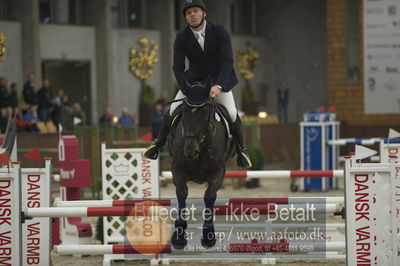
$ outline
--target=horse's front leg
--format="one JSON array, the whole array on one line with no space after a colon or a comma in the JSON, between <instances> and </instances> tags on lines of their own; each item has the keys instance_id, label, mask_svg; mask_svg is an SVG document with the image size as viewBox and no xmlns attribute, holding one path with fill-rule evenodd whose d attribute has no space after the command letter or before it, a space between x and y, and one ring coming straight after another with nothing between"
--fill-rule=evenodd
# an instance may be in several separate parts
<instances>
[{"instance_id":1,"label":"horse's front leg","mask_svg":"<svg viewBox=\"0 0 400 266\"><path fill-rule=\"evenodd\" d=\"M207 209L203 213L204 222L203 227L203 233L201 243L203 247L212 247L216 244L214 225L213 221L214 217L213 212L214 205L217 197L217 191L221 188L223 181L224 172L221 174L215 175L214 178L210 178L207 189L204 196L205 208Z\"/></svg>"},{"instance_id":2,"label":"horse's front leg","mask_svg":"<svg viewBox=\"0 0 400 266\"><path fill-rule=\"evenodd\" d=\"M187 240L185 235L185 231L187 228L187 221L184 210L186 207L186 201L188 194L188 188L186 182L183 178L174 178L174 182L176 189L176 194L178 202L178 215L175 221L175 229L173 234L171 238L171 242L174 248L178 249L182 249L187 245Z\"/></svg>"}]
</instances>

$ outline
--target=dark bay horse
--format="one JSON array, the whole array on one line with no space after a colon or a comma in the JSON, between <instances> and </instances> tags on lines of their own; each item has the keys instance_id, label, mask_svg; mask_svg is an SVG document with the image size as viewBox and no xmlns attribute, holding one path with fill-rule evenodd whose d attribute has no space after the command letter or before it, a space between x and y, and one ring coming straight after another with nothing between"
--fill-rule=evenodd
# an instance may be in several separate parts
<instances>
[{"instance_id":1,"label":"dark bay horse","mask_svg":"<svg viewBox=\"0 0 400 266\"><path fill-rule=\"evenodd\" d=\"M204 197L205 208L211 210L204 213L204 220L201 244L205 247L213 247L216 243L213 219L213 209L217 194L223 183L227 160L232 156L234 150L233 143L229 138L222 120L217 121L215 114L217 106L214 100L208 100L200 104L193 104L184 98L181 108L180 118L172 130L168 140L170 152L173 158L172 165L173 182L176 188L176 194L179 206L179 213L178 217L175 221L175 229L171 239L171 242L174 248L181 249L186 246L185 231L187 227L187 222L182 211L186 206L186 201L188 194L188 189L187 182L192 181L199 184L208 183L208 187L205 192Z\"/></svg>"}]
</instances>

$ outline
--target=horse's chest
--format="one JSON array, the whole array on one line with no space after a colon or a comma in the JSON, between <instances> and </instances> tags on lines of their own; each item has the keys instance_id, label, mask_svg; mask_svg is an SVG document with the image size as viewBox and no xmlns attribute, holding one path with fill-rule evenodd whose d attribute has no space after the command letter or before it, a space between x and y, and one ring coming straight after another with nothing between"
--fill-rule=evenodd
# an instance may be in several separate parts
<instances>
[{"instance_id":1,"label":"horse's chest","mask_svg":"<svg viewBox=\"0 0 400 266\"><path fill-rule=\"evenodd\" d=\"M207 163L200 160L197 160L192 162L188 162L180 166L185 174L185 179L188 180L201 184L209 180L210 177L213 176L212 172L215 167L212 163L208 162Z\"/></svg>"},{"instance_id":2,"label":"horse's chest","mask_svg":"<svg viewBox=\"0 0 400 266\"><path fill-rule=\"evenodd\" d=\"M210 167L212 167L212 162L210 165L210 162L206 163L206 162L199 160L198 160L185 164L186 171L189 171L193 173L198 173L200 174L205 173L209 171Z\"/></svg>"}]
</instances>

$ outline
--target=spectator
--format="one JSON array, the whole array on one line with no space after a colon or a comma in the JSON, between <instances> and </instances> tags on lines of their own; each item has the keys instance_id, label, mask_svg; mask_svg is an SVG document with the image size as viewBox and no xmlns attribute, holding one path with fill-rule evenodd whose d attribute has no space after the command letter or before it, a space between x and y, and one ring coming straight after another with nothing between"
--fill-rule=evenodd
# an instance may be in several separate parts
<instances>
[{"instance_id":1,"label":"spectator","mask_svg":"<svg viewBox=\"0 0 400 266\"><path fill-rule=\"evenodd\" d=\"M51 118L53 122L57 128L58 131L60 122L61 124L63 106L64 104L64 90L59 90L57 96L54 97L52 101L53 107L52 111L51 112Z\"/></svg>"},{"instance_id":2,"label":"spectator","mask_svg":"<svg viewBox=\"0 0 400 266\"><path fill-rule=\"evenodd\" d=\"M288 117L287 110L289 95L289 88L286 79L282 79L279 84L278 87L278 113L279 121L282 123L287 123L288 121Z\"/></svg>"},{"instance_id":3,"label":"spectator","mask_svg":"<svg viewBox=\"0 0 400 266\"><path fill-rule=\"evenodd\" d=\"M152 135L152 139L155 140L159 134L163 118L162 114L162 110L163 106L161 103L157 103L154 105L154 109L153 112L151 116L151 121Z\"/></svg>"},{"instance_id":4,"label":"spectator","mask_svg":"<svg viewBox=\"0 0 400 266\"><path fill-rule=\"evenodd\" d=\"M63 103L61 111L62 115L61 118L61 122L62 126L66 129L72 129L74 128L73 121L72 112L73 114L73 108L70 103L68 95L64 94L63 99Z\"/></svg>"},{"instance_id":5,"label":"spectator","mask_svg":"<svg viewBox=\"0 0 400 266\"><path fill-rule=\"evenodd\" d=\"M13 110L13 113L17 114L17 108L19 107L18 96L18 86L15 82L11 84L10 89L11 90L10 95L10 106Z\"/></svg>"},{"instance_id":6,"label":"spectator","mask_svg":"<svg viewBox=\"0 0 400 266\"><path fill-rule=\"evenodd\" d=\"M8 82L6 78L2 77L0 77L0 109L9 107L10 105L10 93L8 88Z\"/></svg>"},{"instance_id":7,"label":"spectator","mask_svg":"<svg viewBox=\"0 0 400 266\"><path fill-rule=\"evenodd\" d=\"M29 105L27 111L23 116L23 120L26 122L29 122L29 126L25 127L27 133L28 132L39 132L39 130L37 124L38 118L36 113L36 109L37 109L36 105Z\"/></svg>"},{"instance_id":8,"label":"spectator","mask_svg":"<svg viewBox=\"0 0 400 266\"><path fill-rule=\"evenodd\" d=\"M28 75L26 83L24 84L23 91L23 98L24 102L27 106L28 107L30 105L36 105L37 103L37 99L34 86L35 77L32 73Z\"/></svg>"},{"instance_id":9,"label":"spectator","mask_svg":"<svg viewBox=\"0 0 400 266\"><path fill-rule=\"evenodd\" d=\"M50 115L52 106L52 102L50 88L50 83L48 79L44 79L43 82L41 89L37 92L38 112L38 117L40 121L47 123L50 119Z\"/></svg>"},{"instance_id":10,"label":"spectator","mask_svg":"<svg viewBox=\"0 0 400 266\"><path fill-rule=\"evenodd\" d=\"M21 114L21 110L17 107L16 109L15 107L15 114L17 127L17 131L20 132L29 132L29 130L32 124L29 122L24 120Z\"/></svg>"},{"instance_id":11,"label":"spectator","mask_svg":"<svg viewBox=\"0 0 400 266\"><path fill-rule=\"evenodd\" d=\"M70 103L69 100L69 96L65 94L64 93L63 100L63 104L62 108L63 106L62 110L63 108L62 113L65 109L65 111L69 111L72 112L72 108L73 108Z\"/></svg>"},{"instance_id":12,"label":"spectator","mask_svg":"<svg viewBox=\"0 0 400 266\"><path fill-rule=\"evenodd\" d=\"M118 122L123 128L129 128L133 126L135 121L134 120L132 116L129 113L128 109L125 106L122 110L121 115Z\"/></svg>"},{"instance_id":13,"label":"spectator","mask_svg":"<svg viewBox=\"0 0 400 266\"><path fill-rule=\"evenodd\" d=\"M0 131L4 132L6 130L7 124L7 109L9 108L10 104L10 93L7 87L8 86L8 82L6 78L2 77L0 77Z\"/></svg>"},{"instance_id":14,"label":"spectator","mask_svg":"<svg viewBox=\"0 0 400 266\"><path fill-rule=\"evenodd\" d=\"M110 107L106 107L103 114L100 118L99 120L99 124L107 125L111 125L113 124L113 120L114 116L111 108Z\"/></svg>"}]
</instances>

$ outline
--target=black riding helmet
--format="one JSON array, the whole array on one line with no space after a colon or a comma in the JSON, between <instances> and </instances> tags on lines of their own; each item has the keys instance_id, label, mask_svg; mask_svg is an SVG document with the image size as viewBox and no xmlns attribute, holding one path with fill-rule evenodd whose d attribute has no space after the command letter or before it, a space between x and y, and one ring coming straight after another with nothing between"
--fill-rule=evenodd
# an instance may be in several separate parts
<instances>
[{"instance_id":1,"label":"black riding helmet","mask_svg":"<svg viewBox=\"0 0 400 266\"><path fill-rule=\"evenodd\" d=\"M188 8L195 7L199 7L203 9L204 12L206 9L204 2L201 0L185 0L183 4L183 6L182 11L184 16L186 15L186 11Z\"/></svg>"}]
</instances>

